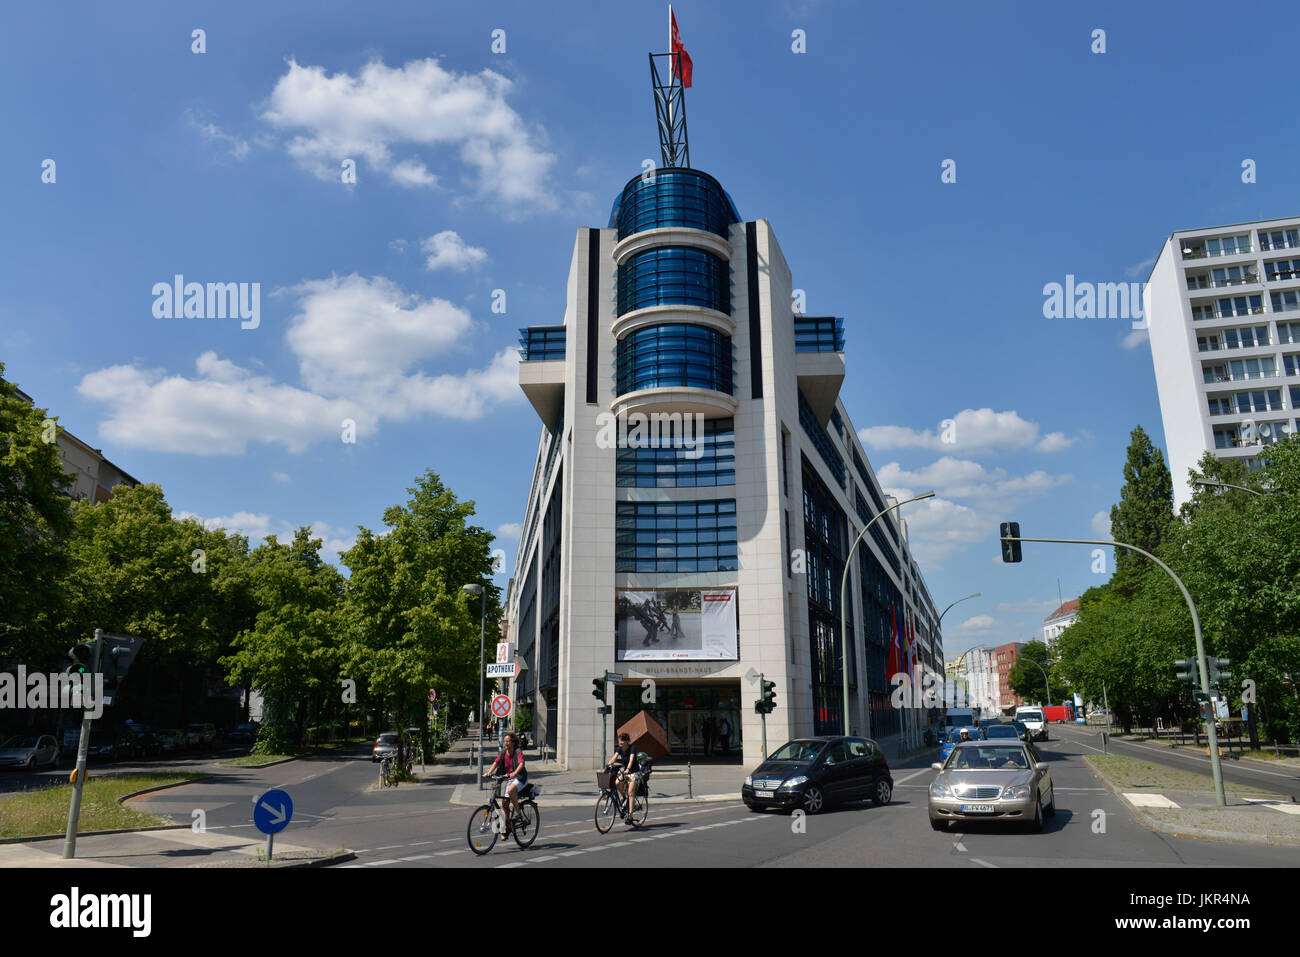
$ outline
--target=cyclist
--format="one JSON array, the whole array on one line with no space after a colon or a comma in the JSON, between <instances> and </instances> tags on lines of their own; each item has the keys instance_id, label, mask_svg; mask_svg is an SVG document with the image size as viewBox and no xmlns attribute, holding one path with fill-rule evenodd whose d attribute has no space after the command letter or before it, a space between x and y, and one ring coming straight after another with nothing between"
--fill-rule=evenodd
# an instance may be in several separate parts
<instances>
[{"instance_id":1,"label":"cyclist","mask_svg":"<svg viewBox=\"0 0 1300 957\"><path fill-rule=\"evenodd\" d=\"M509 820L513 820L519 812L518 792L527 782L527 771L525 765L523 750L519 746L519 740L514 731L505 733L505 749L499 753L492 765L484 774L485 778L492 776L499 765L508 778L504 796L509 799L510 809Z\"/></svg>"},{"instance_id":2,"label":"cyclist","mask_svg":"<svg viewBox=\"0 0 1300 957\"><path fill-rule=\"evenodd\" d=\"M630 735L625 732L619 735L619 742L607 764L611 770L617 769L619 773L616 784L620 794L624 795L625 803L623 818L626 822L631 819L632 801L635 794L636 775L639 769L637 754L630 741Z\"/></svg>"}]
</instances>

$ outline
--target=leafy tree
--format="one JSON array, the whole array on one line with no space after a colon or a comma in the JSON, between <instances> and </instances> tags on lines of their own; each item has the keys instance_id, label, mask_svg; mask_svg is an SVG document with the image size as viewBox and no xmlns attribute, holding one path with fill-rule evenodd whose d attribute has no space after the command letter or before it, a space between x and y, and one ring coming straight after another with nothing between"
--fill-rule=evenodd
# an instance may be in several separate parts
<instances>
[{"instance_id":1,"label":"leafy tree","mask_svg":"<svg viewBox=\"0 0 1300 957\"><path fill-rule=\"evenodd\" d=\"M1172 480L1162 454L1139 424L1132 432L1123 472L1124 480L1120 500L1111 510L1111 529L1114 540L1130 544L1154 553L1166 536L1174 518L1172 504ZM1145 558L1126 549L1116 549L1116 571L1113 584L1126 590L1131 589L1133 573L1149 564Z\"/></svg>"},{"instance_id":2,"label":"leafy tree","mask_svg":"<svg viewBox=\"0 0 1300 957\"><path fill-rule=\"evenodd\" d=\"M340 614L345 582L338 570L320 558L321 539L311 539L309 528L298 528L291 543L281 545L273 535L250 554L249 569L258 610L254 627L240 634L233 643L236 652L220 660L232 682L256 688L264 695L270 716L254 748L260 753L283 752L287 746L300 746L308 716L340 692L339 675L343 649L340 639ZM284 732L291 725L291 735Z\"/></svg>"},{"instance_id":3,"label":"leafy tree","mask_svg":"<svg viewBox=\"0 0 1300 957\"><path fill-rule=\"evenodd\" d=\"M463 594L461 585L481 582L486 588L486 615L490 631L500 616L498 591L492 583L491 533L468 522L474 511L473 502L460 502L431 469L409 490L408 504L387 509L382 518L389 531L378 535L362 527L354 546L341 557L350 571L345 608L349 644L343 673L365 684L371 699L383 710L387 704L403 723L423 713L428 688L437 687L441 701L474 701L479 683L479 598Z\"/></svg>"},{"instance_id":4,"label":"leafy tree","mask_svg":"<svg viewBox=\"0 0 1300 957\"><path fill-rule=\"evenodd\" d=\"M60 583L66 568L65 542L72 531L71 503L65 492L72 480L65 472L54 437L54 423L47 424L46 410L36 408L17 395L17 387L3 379L4 365L0 362L0 543L0 665L10 658L40 667L50 663L61 653L50 641L51 611L56 613L63 600Z\"/></svg>"},{"instance_id":5,"label":"leafy tree","mask_svg":"<svg viewBox=\"0 0 1300 957\"><path fill-rule=\"evenodd\" d=\"M1035 640L1027 643L1020 649L1016 663L1008 673L1008 684L1015 694L1028 701L1039 701L1050 689L1052 702L1060 704L1071 691L1055 672L1049 650L1044 642Z\"/></svg>"}]
</instances>

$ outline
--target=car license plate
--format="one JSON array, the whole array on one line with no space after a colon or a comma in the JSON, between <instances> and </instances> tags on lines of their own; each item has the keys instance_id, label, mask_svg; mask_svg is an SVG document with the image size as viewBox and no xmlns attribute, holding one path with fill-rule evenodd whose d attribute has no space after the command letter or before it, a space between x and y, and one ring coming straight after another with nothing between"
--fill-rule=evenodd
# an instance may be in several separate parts
<instances>
[{"instance_id":1,"label":"car license plate","mask_svg":"<svg viewBox=\"0 0 1300 957\"><path fill-rule=\"evenodd\" d=\"M775 790L755 790L755 796L761 798L772 798L775 794Z\"/></svg>"},{"instance_id":2,"label":"car license plate","mask_svg":"<svg viewBox=\"0 0 1300 957\"><path fill-rule=\"evenodd\" d=\"M995 807L991 804L964 804L960 807L963 814L977 814L988 813L990 814L995 812Z\"/></svg>"}]
</instances>

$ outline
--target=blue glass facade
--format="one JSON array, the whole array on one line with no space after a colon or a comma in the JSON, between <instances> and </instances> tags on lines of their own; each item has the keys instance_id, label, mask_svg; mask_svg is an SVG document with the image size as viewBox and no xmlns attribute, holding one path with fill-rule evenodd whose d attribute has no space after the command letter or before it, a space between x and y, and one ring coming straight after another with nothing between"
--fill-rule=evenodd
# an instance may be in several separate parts
<instances>
[{"instance_id":1,"label":"blue glass facade","mask_svg":"<svg viewBox=\"0 0 1300 957\"><path fill-rule=\"evenodd\" d=\"M697 447L685 448L682 437L675 434L661 442L659 447L620 448L617 453L617 485L621 487L661 488L682 487L711 487L735 484L734 424L731 418L705 421L703 435L692 436Z\"/></svg>"},{"instance_id":2,"label":"blue glass facade","mask_svg":"<svg viewBox=\"0 0 1300 957\"><path fill-rule=\"evenodd\" d=\"M616 502L616 572L662 573L736 571L738 566L736 507L734 498L689 502Z\"/></svg>"},{"instance_id":3,"label":"blue glass facade","mask_svg":"<svg viewBox=\"0 0 1300 957\"><path fill-rule=\"evenodd\" d=\"M643 389L665 387L694 387L732 394L734 358L730 338L712 329L686 324L664 324L634 330L618 342L616 373L618 395Z\"/></svg>"},{"instance_id":4,"label":"blue glass facade","mask_svg":"<svg viewBox=\"0 0 1300 957\"><path fill-rule=\"evenodd\" d=\"M794 320L795 352L844 352L844 340L843 319L831 317L810 317L795 315Z\"/></svg>"},{"instance_id":5,"label":"blue glass facade","mask_svg":"<svg viewBox=\"0 0 1300 957\"><path fill-rule=\"evenodd\" d=\"M687 247L660 247L647 250L632 256L619 267L617 287L617 312L620 316L632 311L658 305L690 305L713 309L727 314L731 313L730 270L726 261L704 250Z\"/></svg>"},{"instance_id":6,"label":"blue glass facade","mask_svg":"<svg viewBox=\"0 0 1300 957\"><path fill-rule=\"evenodd\" d=\"M567 331L564 325L555 326L537 326L520 329L520 359L526 361L564 359L566 352Z\"/></svg>"},{"instance_id":7,"label":"blue glass facade","mask_svg":"<svg viewBox=\"0 0 1300 957\"><path fill-rule=\"evenodd\" d=\"M668 227L684 227L700 229L727 238L730 225L741 220L734 205L719 183L705 172L687 168L656 169L652 178L637 177L629 181L614 204L608 228L617 228L619 240L644 230Z\"/></svg>"}]
</instances>

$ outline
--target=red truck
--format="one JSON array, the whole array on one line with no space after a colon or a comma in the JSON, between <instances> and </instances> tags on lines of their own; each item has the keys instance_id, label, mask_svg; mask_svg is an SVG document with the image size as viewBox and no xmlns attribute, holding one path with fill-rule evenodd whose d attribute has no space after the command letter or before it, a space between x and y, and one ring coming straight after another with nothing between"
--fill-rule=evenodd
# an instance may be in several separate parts
<instances>
[{"instance_id":1,"label":"red truck","mask_svg":"<svg viewBox=\"0 0 1300 957\"><path fill-rule=\"evenodd\" d=\"M1061 723L1068 722L1073 723L1075 716L1074 707L1072 703L1068 702L1062 705L1043 706L1044 721Z\"/></svg>"}]
</instances>

